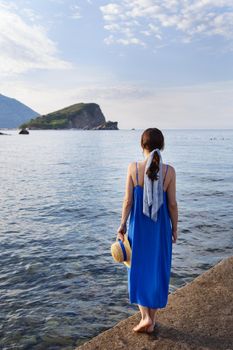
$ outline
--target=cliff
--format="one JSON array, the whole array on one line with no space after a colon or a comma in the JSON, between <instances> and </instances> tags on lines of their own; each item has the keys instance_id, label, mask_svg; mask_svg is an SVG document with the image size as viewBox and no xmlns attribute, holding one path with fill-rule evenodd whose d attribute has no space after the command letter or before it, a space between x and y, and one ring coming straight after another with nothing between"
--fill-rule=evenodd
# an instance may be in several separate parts
<instances>
[{"instance_id":1,"label":"cliff","mask_svg":"<svg viewBox=\"0 0 233 350\"><path fill-rule=\"evenodd\" d=\"M20 126L20 128L39 129L72 129L70 128L89 130L93 129L100 130L118 130L117 122L106 121L104 116L98 104L92 103L79 103L51 113L44 115L40 116L25 123Z\"/></svg>"},{"instance_id":2,"label":"cliff","mask_svg":"<svg viewBox=\"0 0 233 350\"><path fill-rule=\"evenodd\" d=\"M32 118L39 115L39 114L24 104L17 100L0 94L0 128L17 128L20 124L25 122L30 118Z\"/></svg>"}]
</instances>

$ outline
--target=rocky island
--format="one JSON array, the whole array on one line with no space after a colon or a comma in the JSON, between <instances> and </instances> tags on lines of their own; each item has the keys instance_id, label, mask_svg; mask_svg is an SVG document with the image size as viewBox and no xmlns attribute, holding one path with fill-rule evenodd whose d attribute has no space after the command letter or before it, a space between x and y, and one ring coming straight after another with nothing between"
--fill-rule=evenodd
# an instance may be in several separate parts
<instances>
[{"instance_id":1,"label":"rocky island","mask_svg":"<svg viewBox=\"0 0 233 350\"><path fill-rule=\"evenodd\" d=\"M74 129L93 130L118 130L118 122L106 121L105 117L102 112L99 105L95 103L78 103L54 112L44 115L39 116L19 126L22 129L28 128L29 129L69 129L76 128Z\"/></svg>"}]
</instances>

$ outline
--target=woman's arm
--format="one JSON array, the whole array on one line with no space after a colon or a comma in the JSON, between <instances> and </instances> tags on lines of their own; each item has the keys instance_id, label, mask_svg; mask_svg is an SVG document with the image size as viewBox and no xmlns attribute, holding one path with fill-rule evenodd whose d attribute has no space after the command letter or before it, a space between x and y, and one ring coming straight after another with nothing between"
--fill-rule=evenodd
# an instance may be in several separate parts
<instances>
[{"instance_id":1,"label":"woman's arm","mask_svg":"<svg viewBox=\"0 0 233 350\"><path fill-rule=\"evenodd\" d=\"M168 207L172 224L172 229L173 243L176 243L177 238L177 234L178 214L178 208L176 198L176 174L175 170L171 165L170 168L172 173L171 176L171 180L169 184L167 189L168 199Z\"/></svg>"},{"instance_id":2,"label":"woman's arm","mask_svg":"<svg viewBox=\"0 0 233 350\"><path fill-rule=\"evenodd\" d=\"M127 173L125 189L125 194L123 202L122 209L121 224L117 232L117 238L124 240L124 237L123 237L127 230L127 226L126 225L128 217L130 213L133 201L133 190L134 186L131 173L132 169L132 164L131 162L128 166Z\"/></svg>"}]
</instances>

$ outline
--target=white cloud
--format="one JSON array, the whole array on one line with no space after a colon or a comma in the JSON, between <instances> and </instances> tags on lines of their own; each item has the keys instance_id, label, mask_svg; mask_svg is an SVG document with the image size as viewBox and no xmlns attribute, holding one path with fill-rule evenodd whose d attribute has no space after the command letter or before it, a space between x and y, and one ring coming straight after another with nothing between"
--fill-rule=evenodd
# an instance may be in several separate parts
<instances>
[{"instance_id":1,"label":"white cloud","mask_svg":"<svg viewBox=\"0 0 233 350\"><path fill-rule=\"evenodd\" d=\"M27 14L30 18L30 23L27 23L17 12L17 7L13 6L8 6L4 3L0 3L0 49L1 53L0 58L0 76L7 76L22 73L32 69L66 69L71 67L70 63L63 60L58 57L58 50L55 43L48 37L45 27L33 23L35 16L34 12L29 11L29 9L25 9Z\"/></svg>"},{"instance_id":2,"label":"white cloud","mask_svg":"<svg viewBox=\"0 0 233 350\"><path fill-rule=\"evenodd\" d=\"M139 39L134 37L122 38L117 39L112 36L114 35L110 35L104 39L104 42L108 45L110 45L114 43L118 43L124 45L124 46L133 45L140 45L144 47L146 47L146 44L142 41Z\"/></svg>"},{"instance_id":3,"label":"white cloud","mask_svg":"<svg viewBox=\"0 0 233 350\"><path fill-rule=\"evenodd\" d=\"M145 47L147 45L144 42L137 38L133 37L132 38L122 39L124 38L120 39L117 39L117 42L126 46L129 45L141 45Z\"/></svg>"},{"instance_id":4,"label":"white cloud","mask_svg":"<svg viewBox=\"0 0 233 350\"><path fill-rule=\"evenodd\" d=\"M29 8L23 8L22 7L21 12L23 15L27 15L26 16L31 22L35 22L39 20L41 20L41 16L36 13L36 12Z\"/></svg>"},{"instance_id":5,"label":"white cloud","mask_svg":"<svg viewBox=\"0 0 233 350\"><path fill-rule=\"evenodd\" d=\"M71 18L75 19L79 19L82 18L80 10L80 7L77 5L72 5L70 9L72 13Z\"/></svg>"},{"instance_id":6,"label":"white cloud","mask_svg":"<svg viewBox=\"0 0 233 350\"><path fill-rule=\"evenodd\" d=\"M115 16L120 14L121 12L121 6L120 6L116 4L110 3L104 6L101 6L100 8L103 13L104 16Z\"/></svg>"},{"instance_id":7,"label":"white cloud","mask_svg":"<svg viewBox=\"0 0 233 350\"><path fill-rule=\"evenodd\" d=\"M56 83L58 81L51 82L46 85L41 82L34 82L34 83L19 79L15 81L0 82L0 91L5 95L19 99L33 108L40 113L47 113L52 111L75 103L84 102L95 102L100 103L107 100L114 102L121 103L121 101L132 101L139 100L143 101L145 97L153 96L153 92L151 89L133 84L120 83L111 84L107 82L103 83L98 83L97 81L93 81L93 77L89 83L69 84L64 80L62 86Z\"/></svg>"},{"instance_id":8,"label":"white cloud","mask_svg":"<svg viewBox=\"0 0 233 350\"><path fill-rule=\"evenodd\" d=\"M120 43L124 44L125 40L125 34L122 29L131 24L132 37L137 38L139 44L143 40L141 36L147 37L151 36L159 40L163 39L167 41L173 41L171 35L180 37L181 42L191 42L195 37L202 38L207 38L217 36L232 43L233 35L233 4L232 0L199 0L195 1L189 0L121 0L116 3L112 2L100 7L104 19L106 23L105 29L110 32L112 36L111 43ZM172 34L165 29L169 28L174 29Z\"/></svg>"},{"instance_id":9,"label":"white cloud","mask_svg":"<svg viewBox=\"0 0 233 350\"><path fill-rule=\"evenodd\" d=\"M120 31L120 29L121 29L119 24L115 23L110 23L112 24L108 24L104 26L105 29L113 32L116 31Z\"/></svg>"}]
</instances>

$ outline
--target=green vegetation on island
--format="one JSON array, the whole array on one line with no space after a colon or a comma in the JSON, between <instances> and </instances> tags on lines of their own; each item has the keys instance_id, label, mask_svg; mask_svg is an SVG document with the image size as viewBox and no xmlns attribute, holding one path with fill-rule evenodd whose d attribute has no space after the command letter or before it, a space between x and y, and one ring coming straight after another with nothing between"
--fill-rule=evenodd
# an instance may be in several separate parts
<instances>
[{"instance_id":1,"label":"green vegetation on island","mask_svg":"<svg viewBox=\"0 0 233 350\"><path fill-rule=\"evenodd\" d=\"M20 128L38 129L70 129L72 128L88 130L89 129L95 129L99 130L104 129L118 130L117 122L106 121L104 116L98 104L92 103L78 103L54 112L50 113L46 115L42 115L30 120L27 122L20 125Z\"/></svg>"}]
</instances>

